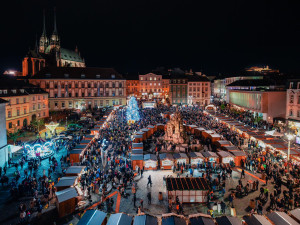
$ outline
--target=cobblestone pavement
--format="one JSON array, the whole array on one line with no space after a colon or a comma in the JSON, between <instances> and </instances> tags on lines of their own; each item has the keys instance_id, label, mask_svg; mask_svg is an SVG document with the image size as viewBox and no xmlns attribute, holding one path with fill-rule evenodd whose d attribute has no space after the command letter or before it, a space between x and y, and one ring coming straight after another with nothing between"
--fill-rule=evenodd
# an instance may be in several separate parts
<instances>
[{"instance_id":1,"label":"cobblestone pavement","mask_svg":"<svg viewBox=\"0 0 300 225\"><path fill-rule=\"evenodd\" d=\"M10 186L4 186L0 186L0 213L1 211L0 223L1 225L10 224L18 224L19 220L18 208L21 203L25 203L28 207L30 200L33 198L30 196L25 196L18 199L13 199L10 193ZM54 156L57 160L59 165L57 172L53 173L51 177L55 180L61 176L62 172L60 162L61 157L66 155L68 153L64 147L54 154ZM37 178L43 175L44 168L47 174L50 164L48 159L43 159L37 171ZM10 183L14 176L14 172L16 171L15 167L11 167L7 169L7 173ZM28 168L28 163L26 163L21 171L20 167L19 168L21 176L19 183L23 181L24 175L24 170ZM54 209L55 207L52 203L48 209L43 209L43 214ZM37 213L35 213L30 217L35 217Z\"/></svg>"}]
</instances>

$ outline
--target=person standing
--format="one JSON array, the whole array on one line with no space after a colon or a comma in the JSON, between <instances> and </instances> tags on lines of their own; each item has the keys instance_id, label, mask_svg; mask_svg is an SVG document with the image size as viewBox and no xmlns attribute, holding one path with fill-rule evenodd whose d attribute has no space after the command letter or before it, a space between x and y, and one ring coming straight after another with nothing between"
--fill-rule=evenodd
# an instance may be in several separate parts
<instances>
[{"instance_id":1,"label":"person standing","mask_svg":"<svg viewBox=\"0 0 300 225\"><path fill-rule=\"evenodd\" d=\"M147 196L148 200L148 204L151 205L151 192L148 192Z\"/></svg>"},{"instance_id":2,"label":"person standing","mask_svg":"<svg viewBox=\"0 0 300 225\"><path fill-rule=\"evenodd\" d=\"M147 188L150 183L150 187L152 187L152 184L151 175L149 175L148 179Z\"/></svg>"}]
</instances>

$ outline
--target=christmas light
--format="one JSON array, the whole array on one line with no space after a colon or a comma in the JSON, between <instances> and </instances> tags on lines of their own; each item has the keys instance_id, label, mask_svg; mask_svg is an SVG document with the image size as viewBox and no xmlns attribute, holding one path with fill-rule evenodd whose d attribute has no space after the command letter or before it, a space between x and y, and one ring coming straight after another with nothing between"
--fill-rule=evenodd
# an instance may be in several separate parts
<instances>
[{"instance_id":1,"label":"christmas light","mask_svg":"<svg viewBox=\"0 0 300 225\"><path fill-rule=\"evenodd\" d=\"M129 123L133 123L140 120L139 110L136 99L135 97L131 97L128 104L126 111L126 116L128 124Z\"/></svg>"}]
</instances>

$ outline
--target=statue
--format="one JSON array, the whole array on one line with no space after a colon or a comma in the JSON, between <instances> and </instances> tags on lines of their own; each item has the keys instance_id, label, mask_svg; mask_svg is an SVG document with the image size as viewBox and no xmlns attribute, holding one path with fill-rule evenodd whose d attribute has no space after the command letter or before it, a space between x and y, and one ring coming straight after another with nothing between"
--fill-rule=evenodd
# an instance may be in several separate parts
<instances>
[{"instance_id":1,"label":"statue","mask_svg":"<svg viewBox=\"0 0 300 225\"><path fill-rule=\"evenodd\" d=\"M170 120L167 124L164 139L167 141L173 142L175 144L182 144L187 142L187 137L183 124L183 119L181 113L178 111L176 111L172 116L171 114Z\"/></svg>"}]
</instances>

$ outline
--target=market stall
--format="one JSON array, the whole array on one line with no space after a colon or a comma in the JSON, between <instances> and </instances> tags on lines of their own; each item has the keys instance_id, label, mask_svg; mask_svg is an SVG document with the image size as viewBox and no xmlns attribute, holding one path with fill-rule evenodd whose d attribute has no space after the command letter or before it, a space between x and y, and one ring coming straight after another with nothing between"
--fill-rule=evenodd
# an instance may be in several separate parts
<instances>
[{"instance_id":1,"label":"market stall","mask_svg":"<svg viewBox=\"0 0 300 225\"><path fill-rule=\"evenodd\" d=\"M158 164L157 158L156 155L152 154L147 154L145 155L144 156L144 163L143 161L144 169L147 170L157 170Z\"/></svg>"},{"instance_id":2,"label":"market stall","mask_svg":"<svg viewBox=\"0 0 300 225\"><path fill-rule=\"evenodd\" d=\"M202 127L197 127L199 128L196 128L194 132L196 133L194 134L198 137L201 137L202 136L202 132L206 130L206 129Z\"/></svg>"},{"instance_id":3,"label":"market stall","mask_svg":"<svg viewBox=\"0 0 300 225\"><path fill-rule=\"evenodd\" d=\"M158 123L160 124L156 124L156 129L159 130L165 130L165 126L166 125L162 124Z\"/></svg>"},{"instance_id":4,"label":"market stall","mask_svg":"<svg viewBox=\"0 0 300 225\"><path fill-rule=\"evenodd\" d=\"M189 177L177 178L170 177L166 178L166 187L167 191L168 199L171 198L174 203L176 200L176 196L178 196L180 202L185 203L203 203L207 201L207 196L209 192L210 188L210 187L205 178L196 177Z\"/></svg>"},{"instance_id":5,"label":"market stall","mask_svg":"<svg viewBox=\"0 0 300 225\"><path fill-rule=\"evenodd\" d=\"M229 151L233 156L234 154L234 160L235 166L240 167L242 163L242 160L244 163L247 157L247 155L244 151L238 150L231 150Z\"/></svg>"},{"instance_id":6,"label":"market stall","mask_svg":"<svg viewBox=\"0 0 300 225\"><path fill-rule=\"evenodd\" d=\"M56 193L56 206L58 211L59 217L63 217L71 214L75 212L75 208L78 202L78 194L75 188L73 187L56 192L55 195Z\"/></svg>"},{"instance_id":7,"label":"market stall","mask_svg":"<svg viewBox=\"0 0 300 225\"><path fill-rule=\"evenodd\" d=\"M160 169L172 169L172 167L174 164L174 158L172 154L168 153L162 153L159 155L160 161Z\"/></svg>"},{"instance_id":8,"label":"market stall","mask_svg":"<svg viewBox=\"0 0 300 225\"><path fill-rule=\"evenodd\" d=\"M132 149L131 153L136 155L137 154L143 154L143 150L141 149Z\"/></svg>"},{"instance_id":9,"label":"market stall","mask_svg":"<svg viewBox=\"0 0 300 225\"><path fill-rule=\"evenodd\" d=\"M71 163L78 163L80 162L82 157L83 157L84 153L85 150L83 149L74 149L70 151L70 159Z\"/></svg>"},{"instance_id":10,"label":"market stall","mask_svg":"<svg viewBox=\"0 0 300 225\"><path fill-rule=\"evenodd\" d=\"M188 224L193 225L215 225L215 223L212 217L211 219L211 216L206 214L199 213L197 214L189 215L189 219L190 223Z\"/></svg>"},{"instance_id":11,"label":"market stall","mask_svg":"<svg viewBox=\"0 0 300 225\"><path fill-rule=\"evenodd\" d=\"M106 225L107 221L107 213L101 212L103 211L95 210L89 210L84 213L84 214L77 224L78 225Z\"/></svg>"},{"instance_id":12,"label":"market stall","mask_svg":"<svg viewBox=\"0 0 300 225\"><path fill-rule=\"evenodd\" d=\"M217 217L216 220L217 224L220 225L242 225L242 222L240 218L229 216L223 216L221 217Z\"/></svg>"},{"instance_id":13,"label":"market stall","mask_svg":"<svg viewBox=\"0 0 300 225\"><path fill-rule=\"evenodd\" d=\"M143 154L132 154L131 157L132 168L135 170L138 166L141 170L143 167Z\"/></svg>"},{"instance_id":14,"label":"market stall","mask_svg":"<svg viewBox=\"0 0 300 225\"><path fill-rule=\"evenodd\" d=\"M221 148L225 146L230 146L233 144L229 141L225 140L219 140L214 143L217 147Z\"/></svg>"},{"instance_id":15,"label":"market stall","mask_svg":"<svg viewBox=\"0 0 300 225\"><path fill-rule=\"evenodd\" d=\"M198 127L195 125L189 125L188 128L189 131L192 135L195 134L195 129Z\"/></svg>"},{"instance_id":16,"label":"market stall","mask_svg":"<svg viewBox=\"0 0 300 225\"><path fill-rule=\"evenodd\" d=\"M221 140L221 136L218 134L209 134L209 138L211 139L211 143L215 143L217 141Z\"/></svg>"},{"instance_id":17,"label":"market stall","mask_svg":"<svg viewBox=\"0 0 300 225\"><path fill-rule=\"evenodd\" d=\"M85 169L85 166L70 166L66 171L65 176L77 176L77 177L83 173Z\"/></svg>"},{"instance_id":18,"label":"market stall","mask_svg":"<svg viewBox=\"0 0 300 225\"><path fill-rule=\"evenodd\" d=\"M137 132L136 135L141 136L142 136L142 141L148 140L147 139L147 132L145 132L141 130L142 131Z\"/></svg>"},{"instance_id":19,"label":"market stall","mask_svg":"<svg viewBox=\"0 0 300 225\"><path fill-rule=\"evenodd\" d=\"M133 141L134 143L138 143L143 142L143 135L134 135L133 137Z\"/></svg>"},{"instance_id":20,"label":"market stall","mask_svg":"<svg viewBox=\"0 0 300 225\"><path fill-rule=\"evenodd\" d=\"M86 146L90 144L91 140L85 139L84 137L84 139L80 141L79 145L86 145Z\"/></svg>"},{"instance_id":21,"label":"market stall","mask_svg":"<svg viewBox=\"0 0 300 225\"><path fill-rule=\"evenodd\" d=\"M91 140L96 136L94 135L87 135L83 138L86 140Z\"/></svg>"},{"instance_id":22,"label":"market stall","mask_svg":"<svg viewBox=\"0 0 300 225\"><path fill-rule=\"evenodd\" d=\"M219 163L219 156L214 152L208 151L204 151L206 152L201 152L204 157L205 157L206 161L207 162L212 163L213 167L215 164L215 163Z\"/></svg>"},{"instance_id":23,"label":"market stall","mask_svg":"<svg viewBox=\"0 0 300 225\"><path fill-rule=\"evenodd\" d=\"M146 134L146 139L150 137L152 134L151 135L151 130L147 128L142 129L140 130Z\"/></svg>"},{"instance_id":24,"label":"market stall","mask_svg":"<svg viewBox=\"0 0 300 225\"><path fill-rule=\"evenodd\" d=\"M132 149L143 149L143 142L139 142L141 143L132 143Z\"/></svg>"},{"instance_id":25,"label":"market stall","mask_svg":"<svg viewBox=\"0 0 300 225\"><path fill-rule=\"evenodd\" d=\"M173 153L174 161L175 165L179 166L181 165L185 165L189 164L189 160L188 156L184 153L175 153L174 155Z\"/></svg>"},{"instance_id":26,"label":"market stall","mask_svg":"<svg viewBox=\"0 0 300 225\"><path fill-rule=\"evenodd\" d=\"M116 213L118 214L111 214L107 223L107 225L132 225L132 217L126 214L120 213Z\"/></svg>"},{"instance_id":27,"label":"market stall","mask_svg":"<svg viewBox=\"0 0 300 225\"><path fill-rule=\"evenodd\" d=\"M134 221L133 225L158 225L158 218L150 215L138 215L134 217Z\"/></svg>"},{"instance_id":28,"label":"market stall","mask_svg":"<svg viewBox=\"0 0 300 225\"><path fill-rule=\"evenodd\" d=\"M166 214L162 215L161 224L162 225L186 225L187 223L186 219L184 218L186 217L181 216L171 213L170 214Z\"/></svg>"},{"instance_id":29,"label":"market stall","mask_svg":"<svg viewBox=\"0 0 300 225\"><path fill-rule=\"evenodd\" d=\"M205 161L205 157L199 152L190 152L189 155L190 159L190 163L193 168L197 168L198 166L199 165L200 165Z\"/></svg>"},{"instance_id":30,"label":"market stall","mask_svg":"<svg viewBox=\"0 0 300 225\"><path fill-rule=\"evenodd\" d=\"M253 215L248 215L243 217L244 221L245 221L245 225L259 225L257 224L264 225L273 225L265 216L256 214L251 214Z\"/></svg>"},{"instance_id":31,"label":"market stall","mask_svg":"<svg viewBox=\"0 0 300 225\"><path fill-rule=\"evenodd\" d=\"M240 149L236 146L232 145L230 146L223 146L222 149L226 151L234 151L232 150L240 151Z\"/></svg>"},{"instance_id":32,"label":"market stall","mask_svg":"<svg viewBox=\"0 0 300 225\"><path fill-rule=\"evenodd\" d=\"M272 221L274 224L275 225L299 225L299 223L292 218L287 214L284 212L274 211L276 212L272 212L268 214L267 215L268 219Z\"/></svg>"},{"instance_id":33,"label":"market stall","mask_svg":"<svg viewBox=\"0 0 300 225\"><path fill-rule=\"evenodd\" d=\"M57 191L61 191L70 187L74 187L76 185L77 181L77 176L69 176L67 177L61 177L58 182L58 183L54 185L56 187Z\"/></svg>"},{"instance_id":34,"label":"market stall","mask_svg":"<svg viewBox=\"0 0 300 225\"><path fill-rule=\"evenodd\" d=\"M206 131L202 131L202 137L205 141L208 137L209 139L210 134L214 134L214 131L210 130L204 130Z\"/></svg>"},{"instance_id":35,"label":"market stall","mask_svg":"<svg viewBox=\"0 0 300 225\"><path fill-rule=\"evenodd\" d=\"M218 151L217 154L220 157L219 162L225 164L230 164L230 163L235 161L235 159L234 155L233 155L226 151Z\"/></svg>"},{"instance_id":36,"label":"market stall","mask_svg":"<svg viewBox=\"0 0 300 225\"><path fill-rule=\"evenodd\" d=\"M157 126L149 125L147 127L150 131L150 135L153 135L156 131L157 130L156 127Z\"/></svg>"},{"instance_id":37,"label":"market stall","mask_svg":"<svg viewBox=\"0 0 300 225\"><path fill-rule=\"evenodd\" d=\"M300 224L300 208L296 208L298 209L295 209L289 212L290 216Z\"/></svg>"}]
</instances>

